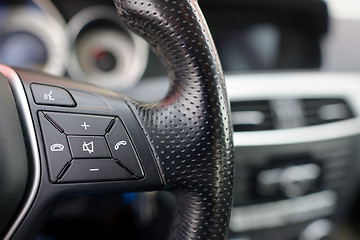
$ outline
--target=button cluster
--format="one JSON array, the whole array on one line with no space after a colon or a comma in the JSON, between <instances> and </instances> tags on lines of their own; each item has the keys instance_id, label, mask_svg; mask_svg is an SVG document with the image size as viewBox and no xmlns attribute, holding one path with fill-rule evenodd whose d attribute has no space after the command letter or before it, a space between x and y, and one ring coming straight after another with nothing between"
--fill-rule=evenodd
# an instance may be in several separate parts
<instances>
[{"instance_id":1,"label":"button cluster","mask_svg":"<svg viewBox=\"0 0 360 240\"><path fill-rule=\"evenodd\" d=\"M78 182L104 181L121 180L140 179L144 177L144 173L142 169L134 147L120 119L116 117L93 115L51 112L39 112L39 117L45 145L51 181L55 183Z\"/></svg>"}]
</instances>

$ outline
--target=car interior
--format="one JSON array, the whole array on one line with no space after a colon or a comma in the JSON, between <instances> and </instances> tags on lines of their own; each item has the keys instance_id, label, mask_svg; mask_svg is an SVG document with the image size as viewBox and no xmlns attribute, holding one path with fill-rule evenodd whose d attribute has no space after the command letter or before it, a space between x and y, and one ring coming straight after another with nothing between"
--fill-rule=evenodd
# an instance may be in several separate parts
<instances>
[{"instance_id":1,"label":"car interior","mask_svg":"<svg viewBox=\"0 0 360 240\"><path fill-rule=\"evenodd\" d=\"M39 163L15 170L30 178L16 208L8 219L0 213L0 237L6 239L60 240L71 239L159 239L300 240L351 240L360 239L360 136L360 4L355 0L140 0L120 1L104 0L24 0L20 1L2 1L0 5L0 79L21 79L27 108L19 104L18 83L10 83L23 128L26 149L15 148L18 153L28 155L38 151ZM215 78L214 85L204 80L199 87L179 80L195 77ZM33 122L35 131L30 134L24 124L25 115ZM8 113L0 128L16 124ZM15 201L0 194L0 207L6 209L4 201ZM8 144L13 145L11 139L23 133L15 131L9 134ZM5 177L0 177L0 191L5 192ZM193 41L188 45L182 43L199 36L200 42ZM0 102L8 102L5 93L0 93ZM227 95L221 83L223 70ZM180 29L174 22L189 24ZM200 11L203 15L210 31L204 26ZM214 114L201 125L210 111ZM203 85L209 85L208 92L201 90ZM207 155L207 166L200 163ZM210 33L213 38L215 53L211 39L206 39ZM191 196L193 192L199 193L199 198ZM201 201L205 207L195 207ZM33 200L25 202L24 195ZM27 138L36 140L26 144ZM207 133L200 138L203 128ZM166 19L159 23L155 19ZM217 53L221 67L217 64ZM105 175L101 167L107 168Z\"/></svg>"}]
</instances>

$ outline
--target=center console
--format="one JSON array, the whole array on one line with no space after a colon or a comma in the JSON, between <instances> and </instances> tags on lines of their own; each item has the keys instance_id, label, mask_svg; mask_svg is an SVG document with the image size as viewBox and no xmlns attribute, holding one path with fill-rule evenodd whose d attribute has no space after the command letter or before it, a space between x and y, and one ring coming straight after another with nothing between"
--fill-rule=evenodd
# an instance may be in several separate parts
<instances>
[{"instance_id":1,"label":"center console","mask_svg":"<svg viewBox=\"0 0 360 240\"><path fill-rule=\"evenodd\" d=\"M351 195L355 192L358 180L357 173L359 169L359 138L360 128L358 116L358 98L354 89L358 88L357 76L313 73L281 74L234 75L226 77L231 101L234 127L235 157L235 176L234 205L230 225L230 239L237 240L275 239L282 240L298 239L303 240L319 240L329 237L335 229L335 223L338 223L349 208Z\"/></svg>"}]
</instances>

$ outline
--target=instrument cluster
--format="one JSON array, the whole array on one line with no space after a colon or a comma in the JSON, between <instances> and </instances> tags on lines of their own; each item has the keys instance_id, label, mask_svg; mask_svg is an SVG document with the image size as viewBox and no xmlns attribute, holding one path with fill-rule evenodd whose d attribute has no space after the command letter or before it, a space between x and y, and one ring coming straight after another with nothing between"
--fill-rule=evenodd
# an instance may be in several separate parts
<instances>
[{"instance_id":1,"label":"instrument cluster","mask_svg":"<svg viewBox=\"0 0 360 240\"><path fill-rule=\"evenodd\" d=\"M90 5L75 13L70 19L66 19L54 4L48 0L34 0L21 4L1 4L0 9L0 62L11 66L29 69L40 70L53 75L62 76L69 76L75 80L86 82L119 91L131 89L140 79L144 72L148 61L149 48L146 42L127 30L120 20L115 9L106 5Z\"/></svg>"}]
</instances>

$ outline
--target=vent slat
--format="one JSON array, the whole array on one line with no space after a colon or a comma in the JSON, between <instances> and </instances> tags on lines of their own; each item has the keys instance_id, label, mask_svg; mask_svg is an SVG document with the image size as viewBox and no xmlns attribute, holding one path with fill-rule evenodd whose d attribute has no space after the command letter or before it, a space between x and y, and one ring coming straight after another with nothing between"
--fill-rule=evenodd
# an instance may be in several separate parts
<instances>
[{"instance_id":1,"label":"vent slat","mask_svg":"<svg viewBox=\"0 0 360 240\"><path fill-rule=\"evenodd\" d=\"M320 125L321 124L331 123L343 120L349 119L355 117L349 106L344 99L338 98L320 98L318 99L302 99L302 102L306 126Z\"/></svg>"},{"instance_id":2,"label":"vent slat","mask_svg":"<svg viewBox=\"0 0 360 240\"><path fill-rule=\"evenodd\" d=\"M256 131L273 130L274 126L272 114L269 101L265 100L255 100L253 101L245 101L231 102L232 118L234 130L239 132L244 131Z\"/></svg>"}]
</instances>

